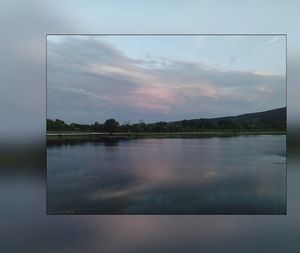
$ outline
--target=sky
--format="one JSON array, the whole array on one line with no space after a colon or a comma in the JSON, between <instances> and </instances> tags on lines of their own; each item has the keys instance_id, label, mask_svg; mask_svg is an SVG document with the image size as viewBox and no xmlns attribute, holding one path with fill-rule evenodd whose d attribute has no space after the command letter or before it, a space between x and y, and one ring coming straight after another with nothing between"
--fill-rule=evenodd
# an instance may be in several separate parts
<instances>
[{"instance_id":1,"label":"sky","mask_svg":"<svg viewBox=\"0 0 300 253\"><path fill-rule=\"evenodd\" d=\"M226 116L267 110L285 106L286 90L286 37L282 35L164 35L157 36L153 35L117 36L107 35L47 35L47 117L54 119L59 118L69 123L73 122L84 123L104 122L107 118L114 118L121 123L134 123L142 120L146 122L168 121L197 118L204 118Z\"/></svg>"}]
</instances>

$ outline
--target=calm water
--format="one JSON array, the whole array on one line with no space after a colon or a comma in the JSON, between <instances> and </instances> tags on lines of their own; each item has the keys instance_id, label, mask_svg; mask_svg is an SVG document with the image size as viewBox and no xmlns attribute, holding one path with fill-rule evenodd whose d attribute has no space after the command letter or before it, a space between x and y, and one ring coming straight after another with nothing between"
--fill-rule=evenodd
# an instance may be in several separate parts
<instances>
[{"instance_id":1,"label":"calm water","mask_svg":"<svg viewBox=\"0 0 300 253\"><path fill-rule=\"evenodd\" d=\"M185 213L212 214L284 214L286 210L286 137L282 135L248 136L235 137L182 139L178 138L170 139L142 139L113 142L108 142L50 145L47 149L47 214L107 214L111 213L122 214L130 213L141 214Z\"/></svg>"}]
</instances>

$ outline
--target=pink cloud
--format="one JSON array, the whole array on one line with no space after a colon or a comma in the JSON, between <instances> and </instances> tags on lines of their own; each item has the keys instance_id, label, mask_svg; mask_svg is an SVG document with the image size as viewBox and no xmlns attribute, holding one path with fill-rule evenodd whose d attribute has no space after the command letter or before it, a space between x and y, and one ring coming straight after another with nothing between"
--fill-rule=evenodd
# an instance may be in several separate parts
<instances>
[{"instance_id":1,"label":"pink cloud","mask_svg":"<svg viewBox=\"0 0 300 253\"><path fill-rule=\"evenodd\" d=\"M154 101L158 101L166 103L173 103L174 101L174 95L171 91L170 89L162 87L156 86L143 86L135 89L133 93L137 94Z\"/></svg>"},{"instance_id":2,"label":"pink cloud","mask_svg":"<svg viewBox=\"0 0 300 253\"><path fill-rule=\"evenodd\" d=\"M175 95L170 88L161 87L151 85L153 86L144 86L136 88L133 92L133 93L136 97L135 96L136 101L135 105L140 108L143 109L154 111L162 113L168 113L172 107L176 104L176 100Z\"/></svg>"}]
</instances>

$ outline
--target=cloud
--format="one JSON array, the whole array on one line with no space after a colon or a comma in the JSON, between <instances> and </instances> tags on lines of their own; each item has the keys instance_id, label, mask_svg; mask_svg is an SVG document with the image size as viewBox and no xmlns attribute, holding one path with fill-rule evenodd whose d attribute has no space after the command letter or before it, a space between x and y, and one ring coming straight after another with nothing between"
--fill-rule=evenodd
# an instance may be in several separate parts
<instances>
[{"instance_id":1,"label":"cloud","mask_svg":"<svg viewBox=\"0 0 300 253\"><path fill-rule=\"evenodd\" d=\"M226 71L200 63L181 61L169 59L132 59L119 49L111 46L108 42L91 37L85 38L69 36L61 40L48 41L48 69L48 117L62 118L68 121L74 120L74 115L83 122L103 121L107 118L113 117L121 121L144 119L146 122L160 120L171 120L195 117L221 116L231 114L237 114L274 108L285 105L285 77L258 72Z\"/></svg>"}]
</instances>

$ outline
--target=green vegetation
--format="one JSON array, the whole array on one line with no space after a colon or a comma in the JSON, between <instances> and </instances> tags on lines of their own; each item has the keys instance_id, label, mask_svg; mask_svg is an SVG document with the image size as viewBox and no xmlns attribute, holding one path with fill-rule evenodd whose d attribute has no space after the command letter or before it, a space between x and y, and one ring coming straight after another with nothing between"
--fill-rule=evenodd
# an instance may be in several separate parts
<instances>
[{"instance_id":1,"label":"green vegetation","mask_svg":"<svg viewBox=\"0 0 300 253\"><path fill-rule=\"evenodd\" d=\"M279 132L286 131L286 107L263 112L245 114L237 116L224 117L220 118L183 120L172 122L163 122L163 121L147 124L142 121L134 124L129 124L129 123L120 125L115 119L108 119L102 124L96 122L93 124L77 124L75 123L67 124L63 121L58 119L55 120L47 119L47 131L49 132L53 131L78 132L86 132L109 133L112 135L114 133L119 133L126 134L128 137L132 132L135 135L141 134L145 136L153 136L151 135L159 136L159 134L171 136L184 135L188 134L190 136L194 135L205 134L232 134L252 132L252 133L267 132Z\"/></svg>"},{"instance_id":2,"label":"green vegetation","mask_svg":"<svg viewBox=\"0 0 300 253\"><path fill-rule=\"evenodd\" d=\"M108 119L108 121L107 119L103 125L103 128L105 131L110 133L111 135L114 131L115 133L119 128L119 122L115 121L117 120L112 119ZM98 128L100 127L98 124Z\"/></svg>"},{"instance_id":3,"label":"green vegetation","mask_svg":"<svg viewBox=\"0 0 300 253\"><path fill-rule=\"evenodd\" d=\"M229 131L212 131L208 132L158 132L146 133L148 132L140 133L112 133L114 134L106 133L80 132L51 132L47 134L47 141L48 143L60 141L103 141L126 140L144 138L196 138L219 137L228 137L244 135L265 135L272 134L270 135L281 134L285 134L285 131L264 131L266 132L260 131L251 132L241 131L237 132Z\"/></svg>"}]
</instances>

